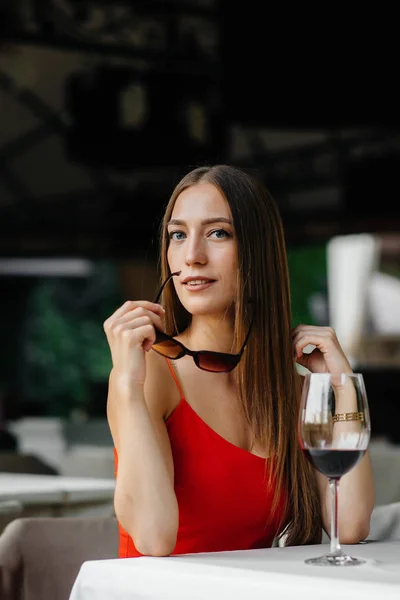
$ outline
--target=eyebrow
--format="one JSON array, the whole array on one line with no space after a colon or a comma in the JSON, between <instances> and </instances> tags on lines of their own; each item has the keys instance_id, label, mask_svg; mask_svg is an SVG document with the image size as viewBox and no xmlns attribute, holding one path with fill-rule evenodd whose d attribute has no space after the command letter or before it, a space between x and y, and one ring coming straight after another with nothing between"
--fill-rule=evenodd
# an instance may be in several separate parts
<instances>
[{"instance_id":1,"label":"eyebrow","mask_svg":"<svg viewBox=\"0 0 400 600\"><path fill-rule=\"evenodd\" d=\"M212 217L214 218L210 218L202 220L201 223L202 225L206 225L214 223L219 223L221 222L226 223L232 225L232 220L226 217ZM167 226L172 225L185 225L185 221L184 220L176 219L171 219L167 224Z\"/></svg>"}]
</instances>

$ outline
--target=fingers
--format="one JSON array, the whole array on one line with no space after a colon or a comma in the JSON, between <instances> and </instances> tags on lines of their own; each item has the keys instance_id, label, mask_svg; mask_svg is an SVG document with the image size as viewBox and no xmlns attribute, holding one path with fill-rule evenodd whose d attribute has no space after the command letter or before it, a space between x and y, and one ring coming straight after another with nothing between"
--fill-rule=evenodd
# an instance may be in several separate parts
<instances>
[{"instance_id":1,"label":"fingers","mask_svg":"<svg viewBox=\"0 0 400 600\"><path fill-rule=\"evenodd\" d=\"M118 318L122 316L128 312L140 306L148 310L150 310L162 316L165 312L161 305L150 302L145 300L141 301L136 301L128 300L117 309L105 322Z\"/></svg>"},{"instance_id":2,"label":"fingers","mask_svg":"<svg viewBox=\"0 0 400 600\"><path fill-rule=\"evenodd\" d=\"M331 327L325 327L306 325L298 325L292 332L293 352L295 357L301 357L307 346L312 346L316 347L322 352L327 351L333 347L338 347L339 345L335 332ZM309 350L312 351L312 347Z\"/></svg>"},{"instance_id":3,"label":"fingers","mask_svg":"<svg viewBox=\"0 0 400 600\"><path fill-rule=\"evenodd\" d=\"M292 332L293 354L295 360L300 364L313 372L328 372L332 373L351 372L351 366L341 347L335 332L331 327L326 327L307 325L298 325Z\"/></svg>"},{"instance_id":4,"label":"fingers","mask_svg":"<svg viewBox=\"0 0 400 600\"><path fill-rule=\"evenodd\" d=\"M118 325L132 320L133 318L142 316L146 314L152 318L154 317L154 323L156 327L163 329L163 320L165 312L161 305L146 301L126 301L123 305L116 310L103 324L104 329L107 334Z\"/></svg>"},{"instance_id":5,"label":"fingers","mask_svg":"<svg viewBox=\"0 0 400 600\"><path fill-rule=\"evenodd\" d=\"M111 351L113 362L121 364L128 359L129 363L131 354L133 348L149 351L154 343L156 338L156 330L164 331L164 311L160 305L145 301L136 302L128 301L116 310L103 324L106 335Z\"/></svg>"}]
</instances>

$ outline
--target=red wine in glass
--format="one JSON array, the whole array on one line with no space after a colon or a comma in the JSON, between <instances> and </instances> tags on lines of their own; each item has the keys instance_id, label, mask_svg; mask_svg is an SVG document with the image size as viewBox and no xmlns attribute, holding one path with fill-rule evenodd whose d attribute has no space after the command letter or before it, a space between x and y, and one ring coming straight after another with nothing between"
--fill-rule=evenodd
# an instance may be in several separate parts
<instances>
[{"instance_id":1,"label":"red wine in glass","mask_svg":"<svg viewBox=\"0 0 400 600\"><path fill-rule=\"evenodd\" d=\"M339 479L359 463L366 451L365 449L346 449L348 450L332 449L327 450L325 449L302 448L303 452L306 457L313 465L317 470L330 479Z\"/></svg>"},{"instance_id":2,"label":"red wine in glass","mask_svg":"<svg viewBox=\"0 0 400 600\"><path fill-rule=\"evenodd\" d=\"M299 419L299 444L305 456L315 469L327 477L331 493L331 520L330 551L324 555L306 560L307 564L326 566L348 566L364 564L365 560L349 556L342 551L339 541L337 517L338 513L338 495L340 479L359 464L367 451L371 435L369 407L362 373L341 373L333 375L328 373L307 373L304 378Z\"/></svg>"}]
</instances>

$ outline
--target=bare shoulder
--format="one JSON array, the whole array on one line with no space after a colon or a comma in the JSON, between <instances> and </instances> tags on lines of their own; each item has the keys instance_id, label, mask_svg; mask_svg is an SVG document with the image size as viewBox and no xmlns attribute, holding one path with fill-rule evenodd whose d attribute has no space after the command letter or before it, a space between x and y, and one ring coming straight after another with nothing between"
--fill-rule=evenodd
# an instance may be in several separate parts
<instances>
[{"instance_id":1,"label":"bare shoulder","mask_svg":"<svg viewBox=\"0 0 400 600\"><path fill-rule=\"evenodd\" d=\"M173 410L179 400L179 393L169 367L166 359L155 352L150 350L146 355L146 378L144 390L146 401L149 411L155 416L166 418Z\"/></svg>"}]
</instances>

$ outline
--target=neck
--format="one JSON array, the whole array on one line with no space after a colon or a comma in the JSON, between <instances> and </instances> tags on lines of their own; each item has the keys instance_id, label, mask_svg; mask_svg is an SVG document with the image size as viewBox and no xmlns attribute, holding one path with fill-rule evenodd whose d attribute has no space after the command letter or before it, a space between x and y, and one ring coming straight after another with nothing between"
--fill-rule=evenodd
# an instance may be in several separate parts
<instances>
[{"instance_id":1,"label":"neck","mask_svg":"<svg viewBox=\"0 0 400 600\"><path fill-rule=\"evenodd\" d=\"M193 317L191 323L182 335L191 349L211 350L219 352L229 352L232 350L233 332L233 324L231 320L228 316L215 318L209 317L205 318L201 317Z\"/></svg>"}]
</instances>

